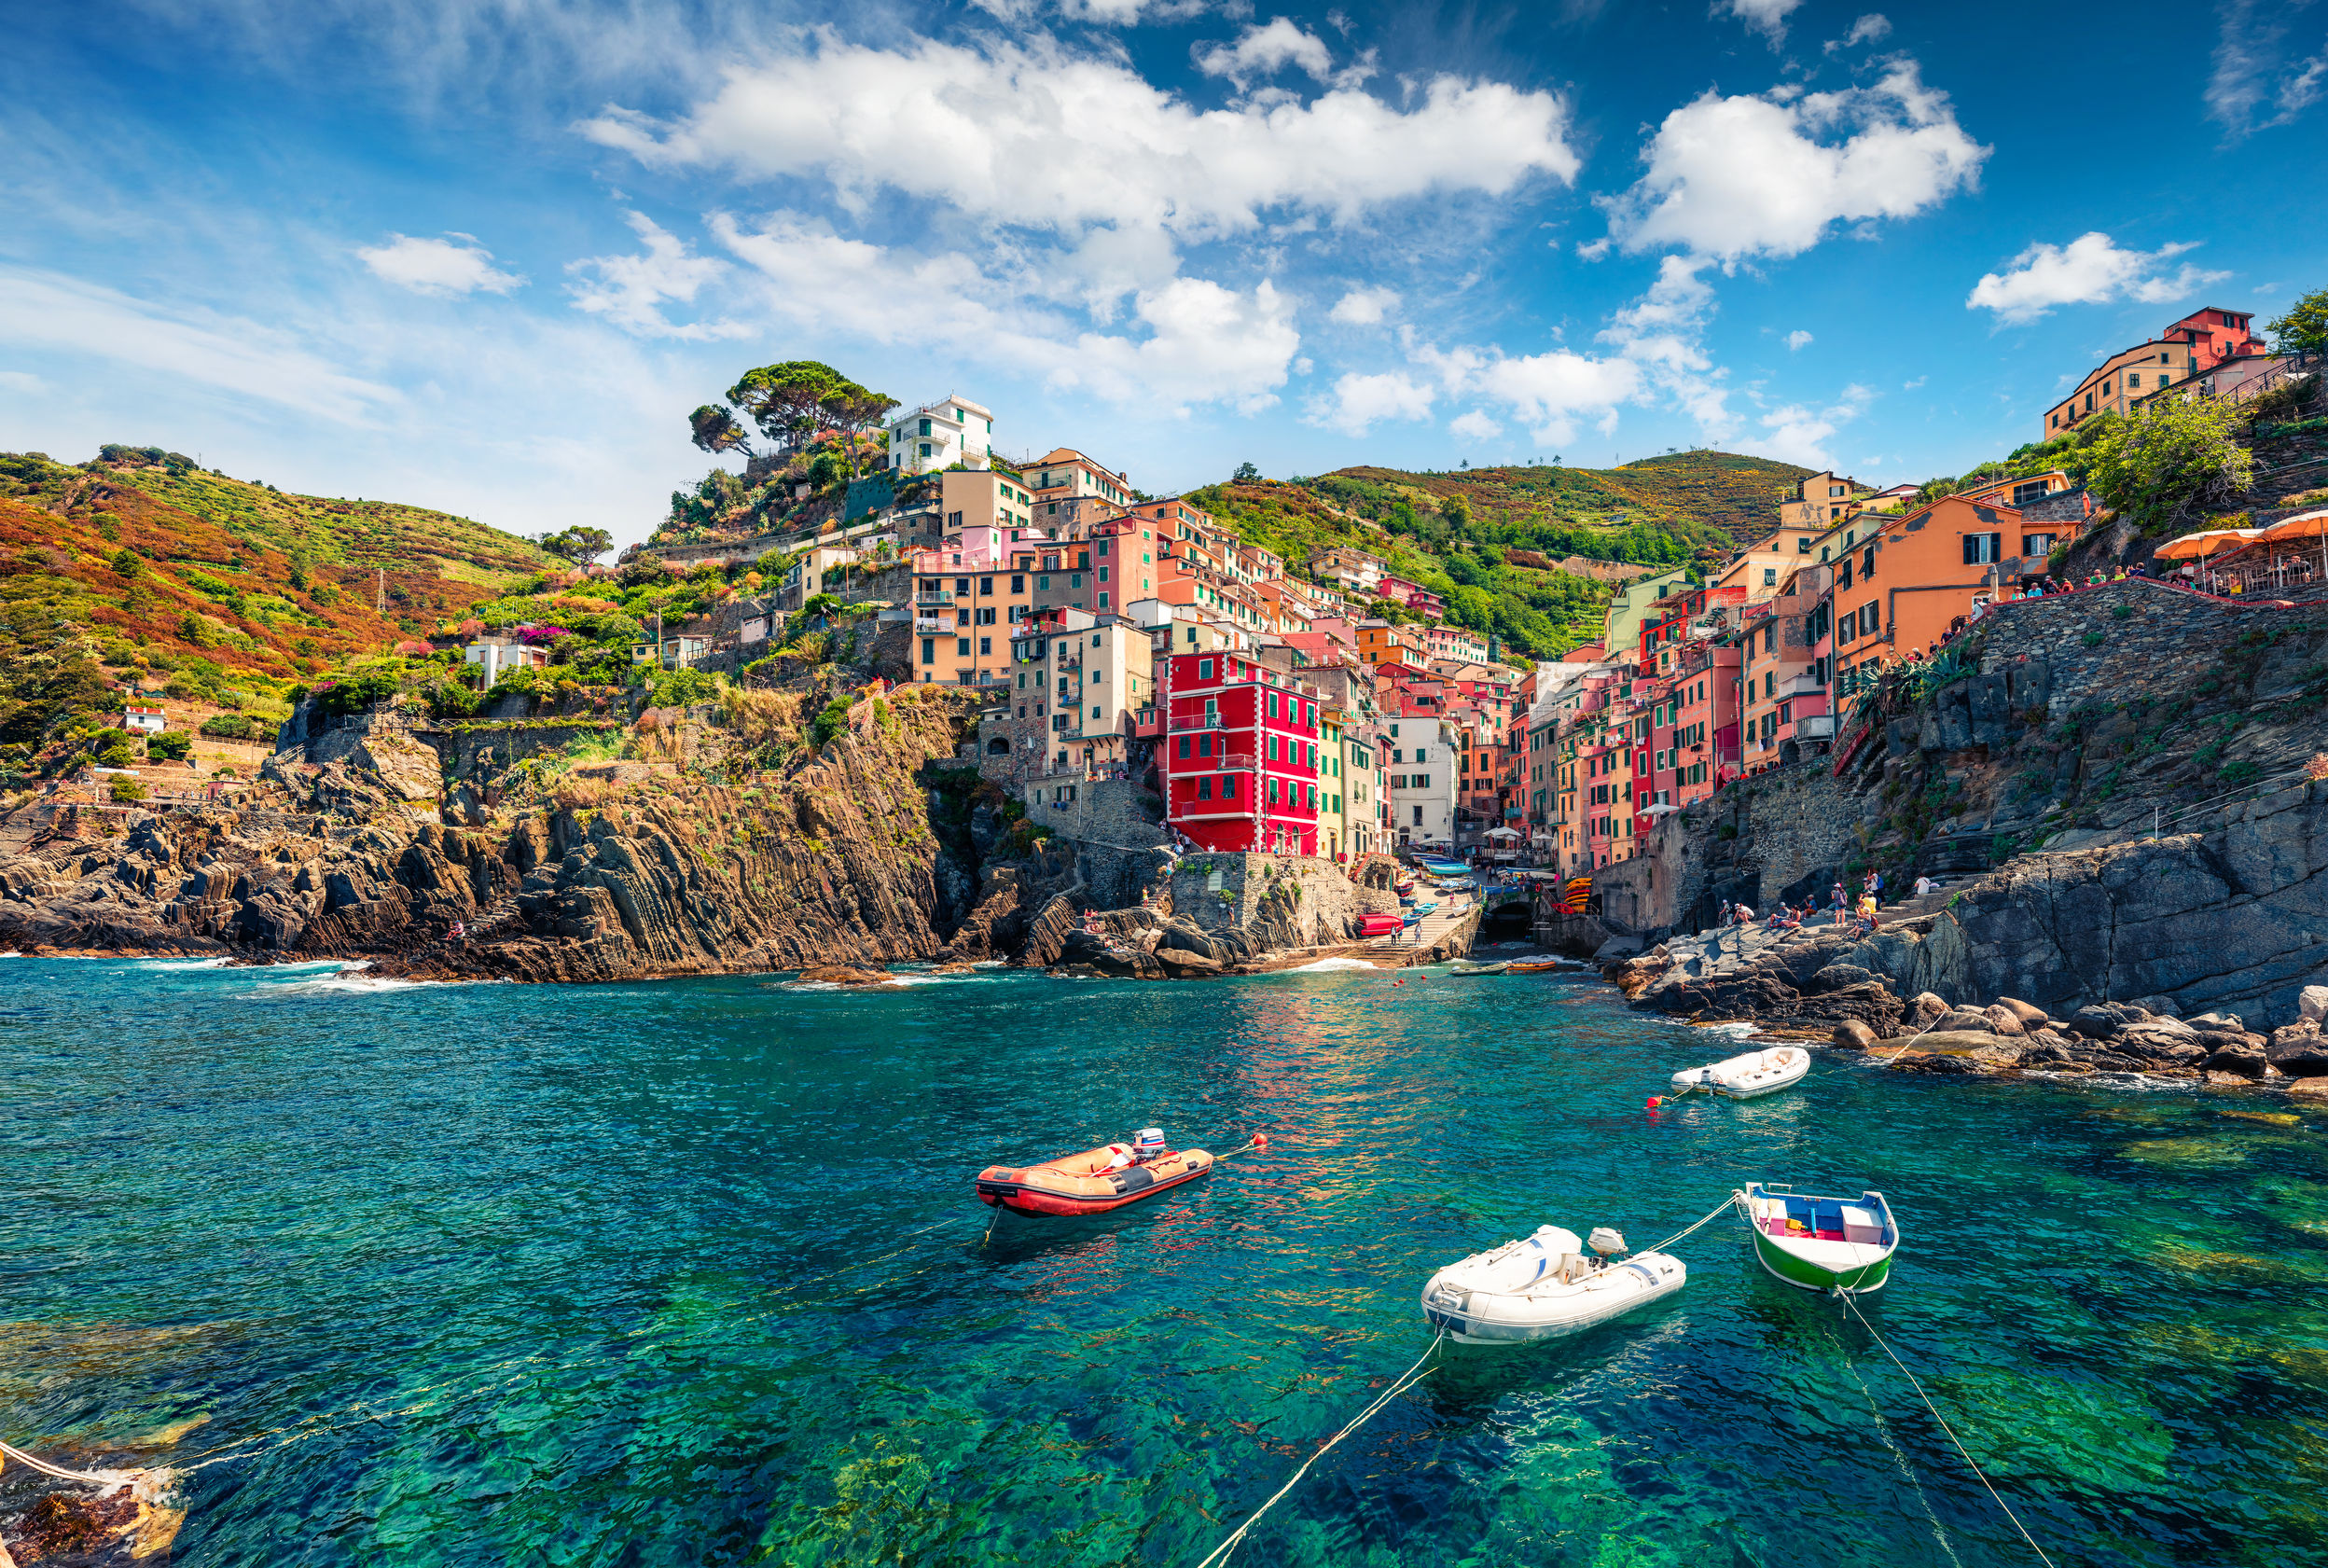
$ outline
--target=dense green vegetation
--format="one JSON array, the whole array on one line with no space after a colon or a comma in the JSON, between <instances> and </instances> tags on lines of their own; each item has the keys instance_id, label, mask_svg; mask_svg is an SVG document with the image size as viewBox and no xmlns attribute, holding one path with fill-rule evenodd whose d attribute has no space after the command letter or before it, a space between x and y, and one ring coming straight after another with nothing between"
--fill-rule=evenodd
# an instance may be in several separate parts
<instances>
[{"instance_id":1,"label":"dense green vegetation","mask_svg":"<svg viewBox=\"0 0 2328 1568\"><path fill-rule=\"evenodd\" d=\"M1498 638L1500 651L1517 659L1549 657L1599 638L1611 582L1558 569L1563 558L1648 567L1712 564L1736 545L1775 526L1777 503L1809 470L1767 460L1715 451L1664 455L1607 472L1554 466L1417 474L1365 466L1282 483L1260 479L1247 465L1237 479L1196 492L1188 497L1249 541L1280 554L1296 573L1317 550L1339 545L1384 559L1394 572L1448 598L1448 621ZM1370 613L1405 619L1403 609L1379 603Z\"/></svg>"}]
</instances>

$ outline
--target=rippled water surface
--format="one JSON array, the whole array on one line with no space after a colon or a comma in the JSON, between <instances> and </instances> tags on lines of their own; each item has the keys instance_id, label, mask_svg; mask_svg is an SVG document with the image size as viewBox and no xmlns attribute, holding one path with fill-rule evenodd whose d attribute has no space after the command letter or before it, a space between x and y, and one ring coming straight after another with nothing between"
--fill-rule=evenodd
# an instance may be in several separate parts
<instances>
[{"instance_id":1,"label":"rippled water surface","mask_svg":"<svg viewBox=\"0 0 2328 1568\"><path fill-rule=\"evenodd\" d=\"M1579 977L1456 980L1340 972L1199 984L1078 983L995 971L857 995L748 978L592 989L382 986L334 972L14 959L1 965L0 1435L81 1462L214 1464L189 1480L179 1563L1195 1564L1430 1342L1415 1297L1434 1267L1545 1223L1619 1226L1639 1245L1682 1228L1749 1177L1891 1196L1907 1235L1890 1288L1866 1308L2058 1564L2328 1561L2328 1120L2261 1097L1930 1081L1822 1059L1802 1089L1764 1102L1643 1108L1672 1070L1725 1055L1727 1038L1628 1014ZM1257 1526L1235 1560L1253 1564L1988 1564L2035 1561L1864 1328L1763 1275L1728 1218L1676 1247L1692 1272L1679 1296L1574 1340L1515 1352L1455 1347ZM1203 1183L1102 1220L988 1222L969 1186L980 1166L1079 1149L1149 1123L1221 1151L1273 1131ZM14 1469L0 1475L0 1511L30 1495Z\"/></svg>"}]
</instances>

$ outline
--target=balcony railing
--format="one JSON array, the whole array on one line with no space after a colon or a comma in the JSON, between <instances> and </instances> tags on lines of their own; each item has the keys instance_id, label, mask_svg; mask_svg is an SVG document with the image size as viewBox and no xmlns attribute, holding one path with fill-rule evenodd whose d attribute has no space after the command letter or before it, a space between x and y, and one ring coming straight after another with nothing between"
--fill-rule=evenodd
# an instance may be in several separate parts
<instances>
[{"instance_id":1,"label":"balcony railing","mask_svg":"<svg viewBox=\"0 0 2328 1568\"><path fill-rule=\"evenodd\" d=\"M917 616L914 622L916 632L953 632L956 629L956 623L949 617L924 617Z\"/></svg>"},{"instance_id":2,"label":"balcony railing","mask_svg":"<svg viewBox=\"0 0 2328 1568\"><path fill-rule=\"evenodd\" d=\"M1206 714L1172 719L1170 726L1171 731L1174 733L1221 729L1226 727L1225 716L1217 714Z\"/></svg>"},{"instance_id":3,"label":"balcony railing","mask_svg":"<svg viewBox=\"0 0 2328 1568\"><path fill-rule=\"evenodd\" d=\"M924 590L916 593L914 602L917 605L949 606L955 602L952 593L947 590L930 591Z\"/></svg>"}]
</instances>

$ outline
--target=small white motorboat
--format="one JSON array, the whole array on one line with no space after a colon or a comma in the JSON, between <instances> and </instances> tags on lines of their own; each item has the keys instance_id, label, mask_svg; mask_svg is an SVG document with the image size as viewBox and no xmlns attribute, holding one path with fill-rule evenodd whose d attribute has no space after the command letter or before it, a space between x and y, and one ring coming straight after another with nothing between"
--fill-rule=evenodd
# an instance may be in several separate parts
<instances>
[{"instance_id":1,"label":"small white motorboat","mask_svg":"<svg viewBox=\"0 0 2328 1568\"><path fill-rule=\"evenodd\" d=\"M1591 1232L1591 1256L1573 1232L1546 1224L1528 1237L1465 1258L1435 1272L1422 1288L1421 1304L1426 1320L1463 1343L1507 1344L1560 1337L1603 1322L1679 1289L1686 1279L1685 1268L1678 1258L1654 1252L1627 1256L1624 1237L1604 1227Z\"/></svg>"},{"instance_id":2,"label":"small white motorboat","mask_svg":"<svg viewBox=\"0 0 2328 1568\"><path fill-rule=\"evenodd\" d=\"M1713 1064L1677 1073L1671 1078L1672 1092L1683 1095L1701 1088L1721 1095L1740 1099L1755 1097L1792 1086L1805 1076L1810 1064L1810 1051L1799 1046L1783 1046L1740 1055Z\"/></svg>"}]
</instances>

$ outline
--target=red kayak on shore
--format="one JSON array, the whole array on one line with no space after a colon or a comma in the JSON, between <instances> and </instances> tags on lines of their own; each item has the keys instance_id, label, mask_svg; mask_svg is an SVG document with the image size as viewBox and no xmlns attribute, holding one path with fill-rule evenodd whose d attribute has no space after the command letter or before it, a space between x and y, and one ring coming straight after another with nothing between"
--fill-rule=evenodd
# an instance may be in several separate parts
<instances>
[{"instance_id":1,"label":"red kayak on shore","mask_svg":"<svg viewBox=\"0 0 2328 1568\"><path fill-rule=\"evenodd\" d=\"M1130 1145L1114 1144L1024 1167L990 1167L977 1176L977 1193L981 1202L1029 1214L1063 1215L1098 1214L1115 1210L1203 1176L1212 1169L1215 1158L1205 1150L1167 1151L1133 1163Z\"/></svg>"}]
</instances>

